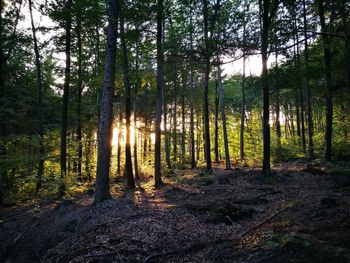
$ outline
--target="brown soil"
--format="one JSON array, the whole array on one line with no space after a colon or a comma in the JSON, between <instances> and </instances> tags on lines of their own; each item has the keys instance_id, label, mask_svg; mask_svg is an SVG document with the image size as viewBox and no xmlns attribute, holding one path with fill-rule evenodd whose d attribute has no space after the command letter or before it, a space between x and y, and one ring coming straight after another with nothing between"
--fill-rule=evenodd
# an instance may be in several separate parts
<instances>
[{"instance_id":1,"label":"brown soil","mask_svg":"<svg viewBox=\"0 0 350 263\"><path fill-rule=\"evenodd\" d=\"M160 190L156 190L151 187L152 182L141 182L143 189L125 193L121 182L111 185L114 192L114 199L97 206L92 206L92 196L87 194L70 201L53 202L45 205L24 205L0 210L0 262L176 262L350 262L350 194L349 187L337 183L323 165L314 165L301 160L275 165L273 177L263 179L258 168L237 168L226 172L219 164L211 175L204 175L201 170L182 170L175 176L166 179L166 186Z\"/></svg>"}]
</instances>

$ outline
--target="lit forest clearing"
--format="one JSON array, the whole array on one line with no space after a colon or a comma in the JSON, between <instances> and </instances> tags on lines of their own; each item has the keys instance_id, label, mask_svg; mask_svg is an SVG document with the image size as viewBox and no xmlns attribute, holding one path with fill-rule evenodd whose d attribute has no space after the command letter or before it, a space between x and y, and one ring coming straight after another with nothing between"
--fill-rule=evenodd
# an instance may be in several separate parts
<instances>
[{"instance_id":1,"label":"lit forest clearing","mask_svg":"<svg viewBox=\"0 0 350 263\"><path fill-rule=\"evenodd\" d=\"M0 0L0 262L282 262L350 262L350 2L346 0L174 0L107 0Z\"/></svg>"}]
</instances>

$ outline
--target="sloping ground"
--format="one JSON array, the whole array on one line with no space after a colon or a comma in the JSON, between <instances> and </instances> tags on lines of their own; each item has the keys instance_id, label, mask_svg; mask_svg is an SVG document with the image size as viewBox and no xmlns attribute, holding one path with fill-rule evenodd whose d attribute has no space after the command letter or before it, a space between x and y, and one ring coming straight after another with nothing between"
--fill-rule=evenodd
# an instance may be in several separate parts
<instances>
[{"instance_id":1,"label":"sloping ground","mask_svg":"<svg viewBox=\"0 0 350 263\"><path fill-rule=\"evenodd\" d=\"M225 171L218 166L212 175L203 175L200 170L187 170L178 172L176 177L167 178L167 186L160 190L153 190L149 181L142 184L144 190L122 193L123 185L117 184L112 187L119 196L98 206L91 206L92 197L87 195L74 200L40 207L24 207L2 211L0 230L0 261L19 262L253 262L350 262L350 193L347 180L339 180L327 173L322 165L311 165L303 161L283 163L275 167L274 177L262 180L258 170L253 168L237 168L231 171Z\"/></svg>"}]
</instances>

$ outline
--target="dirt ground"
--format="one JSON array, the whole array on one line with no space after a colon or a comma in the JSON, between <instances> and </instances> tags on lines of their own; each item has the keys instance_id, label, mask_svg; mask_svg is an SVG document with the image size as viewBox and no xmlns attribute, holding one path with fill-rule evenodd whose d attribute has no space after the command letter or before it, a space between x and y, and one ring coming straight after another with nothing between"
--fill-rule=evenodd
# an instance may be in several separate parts
<instances>
[{"instance_id":1,"label":"dirt ground","mask_svg":"<svg viewBox=\"0 0 350 263\"><path fill-rule=\"evenodd\" d=\"M92 206L93 192L68 201L57 201L46 204L24 205L0 209L0 262L177 262L243 262L247 263L268 262L350 262L350 190L348 181L335 177L323 164L307 162L303 160L296 160L275 165L273 177L262 179L259 168L239 167L226 172L220 165L215 167L212 175L205 175L200 169L176 171L176 176L165 178L166 186L159 190L152 189L152 180L141 182L142 189L125 193L121 179L111 185L115 198L97 206Z\"/></svg>"}]
</instances>

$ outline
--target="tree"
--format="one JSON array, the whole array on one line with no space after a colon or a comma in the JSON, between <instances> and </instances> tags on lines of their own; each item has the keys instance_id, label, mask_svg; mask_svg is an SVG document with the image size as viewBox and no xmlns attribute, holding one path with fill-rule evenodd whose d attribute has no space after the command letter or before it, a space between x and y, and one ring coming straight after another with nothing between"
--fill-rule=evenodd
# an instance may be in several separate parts
<instances>
[{"instance_id":1,"label":"tree","mask_svg":"<svg viewBox=\"0 0 350 263\"><path fill-rule=\"evenodd\" d=\"M326 32L322 36L323 49L324 55L323 60L324 58L324 67L326 86L326 119L325 142L325 152L324 156L325 160L330 161L332 154L332 138L333 116L333 91L332 82L331 61L330 42L330 38L328 34L326 34L327 30L325 15L324 4L323 0L317 0L318 15L320 20L321 28L322 32Z\"/></svg>"},{"instance_id":2,"label":"tree","mask_svg":"<svg viewBox=\"0 0 350 263\"><path fill-rule=\"evenodd\" d=\"M125 107L126 129L125 158L125 169L127 181L127 189L135 189L135 184L132 165L131 146L131 136L130 132L131 120L131 90L130 75L126 44L124 28L124 14L123 10L125 7L123 2L122 5L122 12L120 16L120 36L121 40L122 60L122 67L124 79L125 99Z\"/></svg>"},{"instance_id":3,"label":"tree","mask_svg":"<svg viewBox=\"0 0 350 263\"><path fill-rule=\"evenodd\" d=\"M102 108L99 122L98 137L98 152L97 167L95 189L96 189L94 201L97 204L111 197L109 189L109 174L111 150L112 129L113 105L113 94L115 86L116 55L117 24L117 20L119 12L119 9L117 0L109 0L109 4L107 34L107 41L105 65L105 69L102 92Z\"/></svg>"},{"instance_id":4,"label":"tree","mask_svg":"<svg viewBox=\"0 0 350 263\"><path fill-rule=\"evenodd\" d=\"M262 0L262 4L260 0L260 5L262 16L262 22L261 43L262 65L262 78L263 100L263 176L270 176L270 140L269 107L269 87L268 72L267 63L268 57L269 35L271 21L275 14L277 10L279 2L278 0Z\"/></svg>"},{"instance_id":5,"label":"tree","mask_svg":"<svg viewBox=\"0 0 350 263\"><path fill-rule=\"evenodd\" d=\"M209 112L209 102L208 98L209 86L210 64L210 58L211 56L209 48L209 35L208 37L209 29L209 25L208 4L207 0L203 0L203 8L204 30L204 38L205 52L204 59L205 63L204 76L204 91L203 110L204 132L205 143L204 148L206 164L206 171L210 174L212 171L211 153L210 140L210 135Z\"/></svg>"},{"instance_id":6,"label":"tree","mask_svg":"<svg viewBox=\"0 0 350 263\"><path fill-rule=\"evenodd\" d=\"M162 106L162 96L164 88L164 62L163 39L163 0L158 0L157 3L157 77L156 110L155 133L155 177L154 175L155 181L155 187L160 188L163 183L161 177L161 129L160 124L161 126Z\"/></svg>"},{"instance_id":7,"label":"tree","mask_svg":"<svg viewBox=\"0 0 350 263\"><path fill-rule=\"evenodd\" d=\"M39 50L38 43L36 35L36 30L34 22L32 8L33 10L33 5L32 0L29 0L29 10L30 14L32 31L34 48L37 77L38 98L37 105L37 112L38 128L37 128L39 136L39 155L40 155L39 159L37 176L36 183L36 192L39 192L42 186L42 179L44 171L44 151L45 153L44 146L44 141L43 143L44 137L43 116L42 95L43 91L41 66Z\"/></svg>"},{"instance_id":8,"label":"tree","mask_svg":"<svg viewBox=\"0 0 350 263\"><path fill-rule=\"evenodd\" d=\"M62 116L61 139L61 152L60 156L61 178L59 194L64 195L65 190L65 185L64 181L67 174L67 124L69 92L70 81L71 77L71 41L72 13L72 0L67 0L65 4L66 21L65 24L65 53L66 57L65 72L65 76L63 88Z\"/></svg>"}]
</instances>

